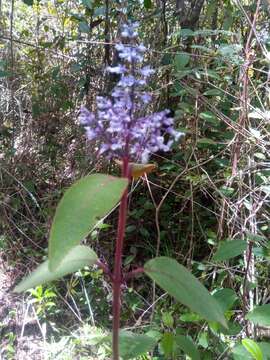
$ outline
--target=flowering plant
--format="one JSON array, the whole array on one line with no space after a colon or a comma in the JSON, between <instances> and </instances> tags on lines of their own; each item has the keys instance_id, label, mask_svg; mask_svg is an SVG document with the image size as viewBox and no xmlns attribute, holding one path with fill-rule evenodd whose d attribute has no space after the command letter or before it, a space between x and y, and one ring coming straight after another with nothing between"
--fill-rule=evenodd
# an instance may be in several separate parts
<instances>
[{"instance_id":1,"label":"flowering plant","mask_svg":"<svg viewBox=\"0 0 270 360\"><path fill-rule=\"evenodd\" d=\"M159 150L168 151L174 141L182 135L173 129L173 121L167 110L145 116L146 107L151 101L151 96L144 88L149 77L154 71L148 66L141 66L143 55L146 50L144 46L136 43L138 35L137 31L138 23L124 25L121 33L123 42L116 45L122 63L114 67L109 67L107 71L118 74L120 78L112 93L111 98L97 97L97 110L95 114L82 107L80 114L80 122L85 128L88 139L100 141L100 154L121 160L123 177L119 178L102 174L96 174L84 177L78 181L67 191L57 207L50 234L49 243L49 259L42 264L31 274L15 287L15 291L20 292L40 284L60 278L85 266L96 265L100 267L113 283L113 321L112 344L113 360L119 360L120 356L126 359L133 358L154 348L158 340L145 335L135 334L128 332L120 332L121 298L122 284L137 274L144 273L171 295L209 321L215 321L226 327L224 315L218 304L201 283L184 267L175 260L167 257L159 257L149 260L144 267L139 267L128 273L124 273L122 265L123 247L127 215L128 186L132 175L132 168L130 161L137 161L146 162L151 154ZM103 218L120 202L114 264L112 272L105 263L99 260L97 254L90 248L79 244L88 235L101 218ZM123 343L132 341L136 345L121 347L121 338Z\"/></svg>"},{"instance_id":2,"label":"flowering plant","mask_svg":"<svg viewBox=\"0 0 270 360\"><path fill-rule=\"evenodd\" d=\"M143 115L147 105L151 102L152 98L149 92L143 91L148 79L155 71L148 66L140 66L143 61L143 55L147 49L141 44L137 45L135 42L138 34L137 31L138 23L124 25L121 33L122 37L127 43L122 42L116 45L121 63L114 67L108 67L107 71L119 75L120 79L112 92L112 100L102 96L97 97L97 113L95 114L82 107L80 115L80 122L85 127L88 140L96 140L101 141L100 154L117 157L121 159L126 158L130 160L146 163L150 154L161 150L165 152L169 150L174 140L178 140L182 133L175 131L173 127L173 119L168 116L170 111L166 110L149 115ZM166 143L165 141L165 135L172 137Z\"/></svg>"}]
</instances>

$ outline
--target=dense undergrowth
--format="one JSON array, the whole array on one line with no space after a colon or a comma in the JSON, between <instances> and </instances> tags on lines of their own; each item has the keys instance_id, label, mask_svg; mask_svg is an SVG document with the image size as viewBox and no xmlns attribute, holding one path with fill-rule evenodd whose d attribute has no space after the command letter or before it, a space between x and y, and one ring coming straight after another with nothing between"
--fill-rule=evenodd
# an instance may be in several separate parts
<instances>
[{"instance_id":1,"label":"dense undergrowth","mask_svg":"<svg viewBox=\"0 0 270 360\"><path fill-rule=\"evenodd\" d=\"M116 163L97 156L97 143L87 142L77 120L81 103L94 110L96 95L108 95L118 78L105 72L106 65L115 65L118 59L113 45L118 41L120 28L128 19L139 21L139 36L147 48L147 61L157 71L151 78L149 89L153 96L150 110L170 109L178 130L186 134L169 152L152 154L150 160L158 166L154 172L133 181L124 249L124 267L130 270L157 255L172 256L189 268L214 295L221 305L229 324L226 330L214 323L206 323L197 315L175 301L157 287L154 292L151 283L140 275L124 286L122 327L148 332L161 339L153 354L143 355L137 359L184 359L188 352L180 340L182 335L189 335L204 359L267 359L270 353L268 341L270 321L268 308L259 308L263 315L246 316L257 306L269 305L268 265L270 253L269 232L269 63L270 59L269 6L268 1L218 1L212 0L180 1L100 1L96 0L52 1L11 0L0 2L0 163L0 249L2 260L12 268L16 278L20 278L47 255L47 242L49 230L57 203L68 186L84 175L95 172L106 172L117 176L121 171ZM23 309L40 323L42 352L50 359L103 359L110 358L110 347L98 336L109 331L111 324L111 285L98 269L84 269L74 275L52 284L37 287L21 297L31 305ZM117 213L113 212L85 239L111 267L113 261L113 244L116 234ZM3 358L16 359L16 339L11 337L0 319L4 350Z\"/></svg>"}]
</instances>

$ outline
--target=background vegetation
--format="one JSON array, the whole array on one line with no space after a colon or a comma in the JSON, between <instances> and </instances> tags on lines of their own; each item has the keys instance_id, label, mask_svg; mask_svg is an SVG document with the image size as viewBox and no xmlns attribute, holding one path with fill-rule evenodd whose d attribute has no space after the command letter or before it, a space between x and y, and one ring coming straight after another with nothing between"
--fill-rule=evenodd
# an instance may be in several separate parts
<instances>
[{"instance_id":1,"label":"background vegetation","mask_svg":"<svg viewBox=\"0 0 270 360\"><path fill-rule=\"evenodd\" d=\"M185 359L186 349L180 346L179 336L186 334L192 338L204 359L260 359L270 354L269 335L270 318L268 308L260 320L252 321L245 316L257 305L267 305L269 301L268 265L270 253L269 202L270 189L269 140L269 65L270 60L269 5L268 1L232 0L146 0L142 1L56 0L1 0L0 5L0 187L0 247L3 277L7 283L0 292L0 329L3 359L29 359L49 358L66 359L109 359L109 349L98 338L110 328L111 289L99 270L84 270L60 282L36 288L21 298L10 294L8 287L46 256L48 232L56 205L67 186L83 175L94 172L120 173L115 163L97 157L97 144L87 143L77 120L79 107L82 103L94 111L96 95L108 95L117 80L105 72L106 66L118 63L114 45L118 40L121 25L129 19L139 21L141 41L147 46L148 63L156 69L149 88L154 96L151 110L171 109L177 128L187 134L169 153L152 154L151 161L158 165L157 171L133 182L125 249L125 267L130 269L156 255L172 256L189 268L220 301L230 325L228 330L221 329L217 324L208 324L149 283L139 277L126 287L124 300L123 326L147 330L151 322L161 340L154 354L146 355L141 359ZM111 264L115 231L116 213L112 213L100 227L94 230L88 240L99 254ZM244 338L254 338L253 343L240 342Z\"/></svg>"}]
</instances>

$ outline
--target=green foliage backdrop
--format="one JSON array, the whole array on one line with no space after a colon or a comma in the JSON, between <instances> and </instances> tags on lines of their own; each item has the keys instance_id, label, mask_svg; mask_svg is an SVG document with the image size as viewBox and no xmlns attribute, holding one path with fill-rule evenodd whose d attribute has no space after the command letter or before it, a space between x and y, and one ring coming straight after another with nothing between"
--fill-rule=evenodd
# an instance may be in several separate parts
<instances>
[{"instance_id":1,"label":"green foliage backdrop","mask_svg":"<svg viewBox=\"0 0 270 360\"><path fill-rule=\"evenodd\" d=\"M0 253L5 262L16 269L16 276L35 267L34 259L40 260L47 252L47 238L56 205L68 186L76 180L93 172L120 174L116 163L97 157L97 144L87 142L77 120L79 107L82 103L94 111L96 95L108 95L118 78L105 73L105 67L118 61L114 46L119 38L120 27L128 19L139 21L139 36L147 48L147 61L156 71L149 86L153 99L151 110L170 109L175 119L177 129L186 133L185 137L168 153L153 154L151 161L157 164L157 169L146 177L135 180L132 188L124 263L127 270L132 270L132 263L142 266L147 259L156 256L172 256L192 271L220 302L229 325L227 330L213 321L206 325L200 316L191 312L164 294L158 287L153 290L149 281L143 289L140 277L133 281L124 297L123 325L130 326L131 313L138 327L153 322L157 330L148 336L160 340L159 358L178 359L188 352L199 359L198 350L206 354L202 359L244 358L267 359L267 317L263 316L269 299L268 285L270 248L269 209L270 180L269 151L269 57L270 46L269 23L269 5L268 1L194 0L101 1L97 0L11 0L0 2L0 214ZM105 329L109 326L102 314L110 309L103 299L110 296L108 286L98 270L82 270L77 277L68 280L68 286L56 285L59 308L67 296L75 314L80 309L82 322L95 317L100 328ZM111 264L116 217L114 212L88 236L88 240L98 255ZM43 317L61 323L60 318L42 304ZM84 289L90 273L93 297L87 300ZM77 322L76 316L67 313L63 315L72 325ZM106 352L106 345L97 343L94 352ZM231 303L225 301L228 291L234 291L229 296ZM87 311L90 300L92 311ZM66 327L63 336L69 333Z\"/></svg>"}]
</instances>

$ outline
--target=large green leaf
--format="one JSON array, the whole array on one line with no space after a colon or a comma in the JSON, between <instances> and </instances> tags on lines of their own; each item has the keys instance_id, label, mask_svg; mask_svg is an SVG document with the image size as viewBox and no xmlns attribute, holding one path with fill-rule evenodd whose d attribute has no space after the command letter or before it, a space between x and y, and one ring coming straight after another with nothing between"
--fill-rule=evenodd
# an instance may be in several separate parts
<instances>
[{"instance_id":1,"label":"large green leaf","mask_svg":"<svg viewBox=\"0 0 270 360\"><path fill-rule=\"evenodd\" d=\"M217 251L214 255L212 259L215 261L224 261L240 255L245 251L247 246L247 242L243 240L232 240L221 243Z\"/></svg>"},{"instance_id":2,"label":"large green leaf","mask_svg":"<svg viewBox=\"0 0 270 360\"><path fill-rule=\"evenodd\" d=\"M114 177L102 174L95 174L83 178L76 182L64 195L57 208L51 229L49 241L49 266L51 271L54 271L60 264L62 260L71 248L79 244L82 239L86 237L99 220L103 217L117 204L128 184L128 179Z\"/></svg>"},{"instance_id":3,"label":"large green leaf","mask_svg":"<svg viewBox=\"0 0 270 360\"><path fill-rule=\"evenodd\" d=\"M258 306L247 314L246 317L246 319L250 320L252 322L257 325L264 326L270 326L270 304L264 304L266 305Z\"/></svg>"},{"instance_id":4,"label":"large green leaf","mask_svg":"<svg viewBox=\"0 0 270 360\"><path fill-rule=\"evenodd\" d=\"M196 312L209 321L215 321L226 327L226 322L222 310L216 300L212 297L204 286L183 266L179 264L176 260L166 257L159 257L151 260L146 263L144 268L147 275L153 280L162 288L179 301L190 308L191 310Z\"/></svg>"},{"instance_id":5,"label":"large green leaf","mask_svg":"<svg viewBox=\"0 0 270 360\"><path fill-rule=\"evenodd\" d=\"M242 342L243 345L246 349L252 356L255 360L263 360L263 355L262 351L259 346L254 340L248 339L243 339Z\"/></svg>"},{"instance_id":6,"label":"large green leaf","mask_svg":"<svg viewBox=\"0 0 270 360\"><path fill-rule=\"evenodd\" d=\"M123 330L120 332L119 345L121 358L125 359L123 360L129 359L138 358L137 357L150 351L154 348L157 342L155 338L148 336L144 334L138 334Z\"/></svg>"},{"instance_id":7,"label":"large green leaf","mask_svg":"<svg viewBox=\"0 0 270 360\"><path fill-rule=\"evenodd\" d=\"M200 355L198 350L191 339L189 337L181 335L176 335L175 338L175 342L181 350L193 360L200 360Z\"/></svg>"},{"instance_id":8,"label":"large green leaf","mask_svg":"<svg viewBox=\"0 0 270 360\"><path fill-rule=\"evenodd\" d=\"M94 251L88 247L79 245L70 250L61 263L61 264L56 271L52 272L49 269L49 262L48 260L43 263L34 271L24 279L15 287L14 292L22 292L26 290L34 287L60 278L67 274L74 272L85 266L90 266L94 264L98 260L97 256Z\"/></svg>"}]
</instances>

